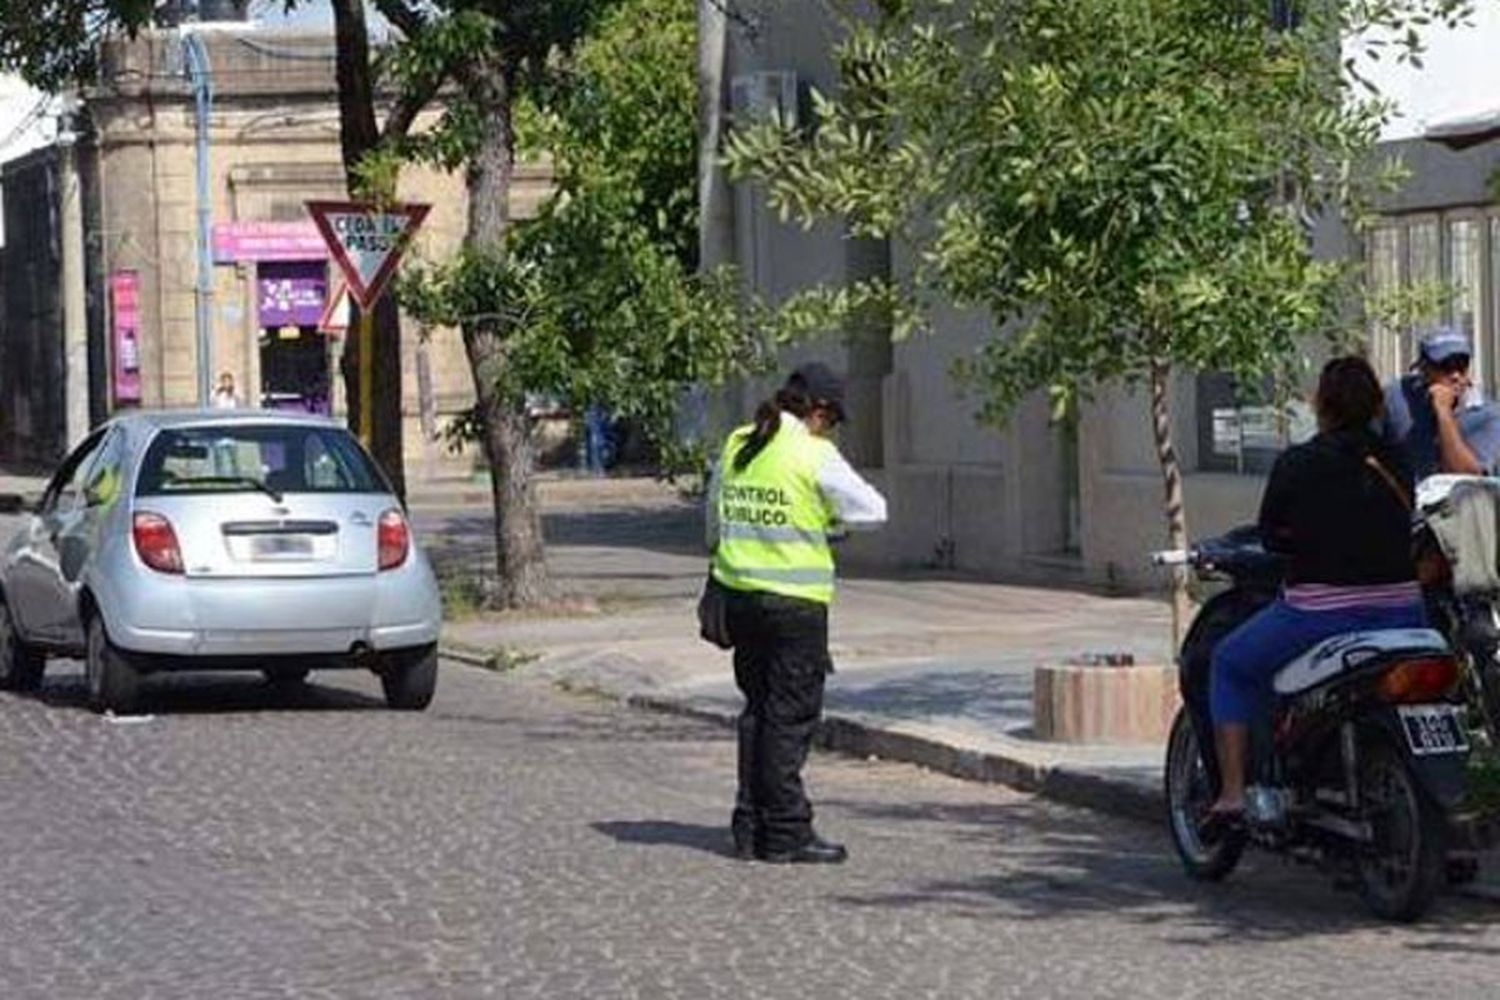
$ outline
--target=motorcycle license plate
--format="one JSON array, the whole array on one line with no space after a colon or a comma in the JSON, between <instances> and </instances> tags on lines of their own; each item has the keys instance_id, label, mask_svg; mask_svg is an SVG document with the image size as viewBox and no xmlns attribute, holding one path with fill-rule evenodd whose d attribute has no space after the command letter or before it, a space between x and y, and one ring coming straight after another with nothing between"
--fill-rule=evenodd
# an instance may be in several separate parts
<instances>
[{"instance_id":1,"label":"motorcycle license plate","mask_svg":"<svg viewBox=\"0 0 1500 1000\"><path fill-rule=\"evenodd\" d=\"M1408 744L1413 754L1419 756L1463 752L1470 749L1460 709L1455 705L1437 704L1433 705L1399 706L1398 712L1402 722Z\"/></svg>"}]
</instances>

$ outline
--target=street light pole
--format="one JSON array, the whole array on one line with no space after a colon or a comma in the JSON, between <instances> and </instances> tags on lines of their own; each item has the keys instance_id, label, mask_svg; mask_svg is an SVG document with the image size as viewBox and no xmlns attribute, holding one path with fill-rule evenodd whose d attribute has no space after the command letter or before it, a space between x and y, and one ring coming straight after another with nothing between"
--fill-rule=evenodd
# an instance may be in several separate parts
<instances>
[{"instance_id":1,"label":"street light pole","mask_svg":"<svg viewBox=\"0 0 1500 1000\"><path fill-rule=\"evenodd\" d=\"M212 70L206 46L199 34L184 30L182 41L187 73L194 93L196 118L197 255L198 259L195 304L195 325L197 356L197 390L199 406L207 407L211 400L213 359L212 341L213 265L211 239L212 209L209 177L211 144L209 128L213 96Z\"/></svg>"}]
</instances>

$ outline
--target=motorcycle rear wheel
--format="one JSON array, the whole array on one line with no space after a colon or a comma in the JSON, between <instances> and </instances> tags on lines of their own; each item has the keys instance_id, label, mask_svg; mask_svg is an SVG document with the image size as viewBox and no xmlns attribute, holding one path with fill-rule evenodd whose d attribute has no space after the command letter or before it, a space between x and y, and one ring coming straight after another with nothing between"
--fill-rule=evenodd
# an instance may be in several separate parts
<instances>
[{"instance_id":1,"label":"motorcycle rear wheel","mask_svg":"<svg viewBox=\"0 0 1500 1000\"><path fill-rule=\"evenodd\" d=\"M1383 919L1399 922L1413 922L1428 909L1444 881L1446 852L1444 815L1422 790L1403 757L1385 738L1366 746L1360 770L1360 790L1363 816L1372 826L1375 841L1361 848L1356 863L1361 895L1369 909Z\"/></svg>"},{"instance_id":2,"label":"motorcycle rear wheel","mask_svg":"<svg viewBox=\"0 0 1500 1000\"><path fill-rule=\"evenodd\" d=\"M1200 822L1217 795L1201 752L1196 730L1186 708L1180 709L1174 721L1168 743L1165 770L1165 785L1169 831L1175 848L1188 875L1199 881L1218 881L1230 874L1238 864L1246 845L1244 832L1235 832L1214 843L1204 843L1199 832Z\"/></svg>"}]
</instances>

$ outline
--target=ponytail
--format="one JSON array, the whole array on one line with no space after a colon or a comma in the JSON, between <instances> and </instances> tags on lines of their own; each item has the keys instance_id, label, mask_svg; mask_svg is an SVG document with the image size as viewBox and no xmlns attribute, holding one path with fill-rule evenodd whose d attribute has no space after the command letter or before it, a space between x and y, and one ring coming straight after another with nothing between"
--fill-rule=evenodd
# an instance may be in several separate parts
<instances>
[{"instance_id":1,"label":"ponytail","mask_svg":"<svg viewBox=\"0 0 1500 1000\"><path fill-rule=\"evenodd\" d=\"M781 427L781 412L785 410L800 418L805 418L812 409L812 402L805 393L783 387L772 399L762 402L756 410L753 427L736 453L733 462L735 471L743 471L777 434Z\"/></svg>"},{"instance_id":2,"label":"ponytail","mask_svg":"<svg viewBox=\"0 0 1500 1000\"><path fill-rule=\"evenodd\" d=\"M742 471L764 448L780 430L781 422L781 411L774 400L768 400L761 403L756 412L754 426L735 455L733 464L736 471Z\"/></svg>"}]
</instances>

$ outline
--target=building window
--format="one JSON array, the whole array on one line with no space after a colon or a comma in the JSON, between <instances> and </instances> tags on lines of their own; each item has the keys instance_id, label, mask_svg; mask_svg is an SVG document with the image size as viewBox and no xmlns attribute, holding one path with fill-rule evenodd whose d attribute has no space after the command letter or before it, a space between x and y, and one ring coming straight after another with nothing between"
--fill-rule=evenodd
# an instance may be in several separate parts
<instances>
[{"instance_id":1,"label":"building window","mask_svg":"<svg viewBox=\"0 0 1500 1000\"><path fill-rule=\"evenodd\" d=\"M1500 332L1495 319L1500 303L1500 212L1492 209L1487 212L1463 209L1436 216L1389 217L1371 231L1366 243L1369 287L1376 299L1404 290L1413 293L1405 303L1410 307L1429 302L1429 316L1410 312L1394 326L1373 315L1369 330L1371 358L1383 378L1393 377L1406 369L1415 358L1414 327L1442 322L1453 325L1469 336L1474 346L1473 371L1477 384L1493 397L1500 381L1496 355Z\"/></svg>"},{"instance_id":2,"label":"building window","mask_svg":"<svg viewBox=\"0 0 1500 1000\"><path fill-rule=\"evenodd\" d=\"M1484 331L1481 308L1483 291L1482 274L1483 231L1481 218L1453 219L1447 223L1445 270L1453 298L1446 306L1444 319L1469 337L1472 343L1480 343ZM1485 370L1489 352L1481 349L1474 356L1471 374L1477 384L1486 385Z\"/></svg>"},{"instance_id":3,"label":"building window","mask_svg":"<svg viewBox=\"0 0 1500 1000\"><path fill-rule=\"evenodd\" d=\"M1204 373L1197 377L1198 451L1198 470L1261 475L1269 471L1279 453L1289 445L1308 439L1315 431L1315 420L1310 406L1303 400L1292 400L1281 405L1239 391L1232 376L1220 373Z\"/></svg>"}]
</instances>

